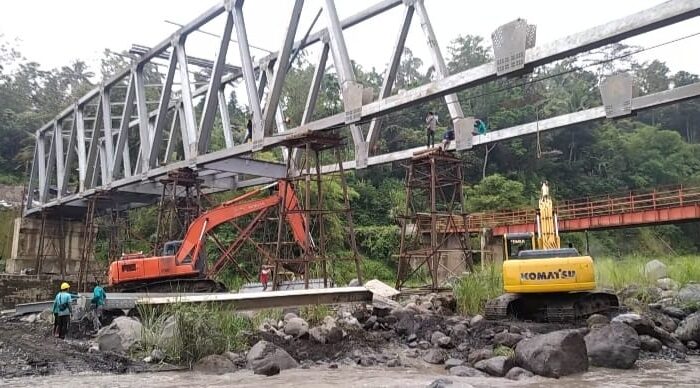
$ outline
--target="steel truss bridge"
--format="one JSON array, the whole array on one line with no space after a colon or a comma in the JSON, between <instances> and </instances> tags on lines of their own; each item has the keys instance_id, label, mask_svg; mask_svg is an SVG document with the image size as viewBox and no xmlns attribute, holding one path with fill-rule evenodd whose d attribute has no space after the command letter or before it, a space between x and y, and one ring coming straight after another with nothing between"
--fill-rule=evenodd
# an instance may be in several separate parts
<instances>
[{"instance_id":1,"label":"steel truss bridge","mask_svg":"<svg viewBox=\"0 0 700 388\"><path fill-rule=\"evenodd\" d=\"M418 105L435 98L444 98L457 136L451 147L467 151L475 146L602 119L629 115L641 110L679 102L700 96L700 82L658 93L632 98L630 80L622 76L600 84L605 105L491 132L484 135L472 136L473 118L465 117L455 93L502 77L522 75L536 67L692 18L700 16L700 0L672 0L651 8L543 45L535 45L534 27L519 20L502 25L493 33L495 61L454 74L449 74L423 0L385 0L343 20L339 18L333 0L325 0L320 21L324 26L296 41L304 0L293 0L293 8L278 50L254 64L251 56L243 0L226 0L205 12L154 47L146 50L132 65L99 85L38 130L28 186L29 199L26 204L25 216L53 208L65 215L83 215L91 197L111 193L110 206L134 207L154 203L162 193L160 179L172 171L187 167L196 170L208 191L215 192L265 183L286 175L285 163L254 160L258 151L274 149L291 137L311 132L339 129L349 130L354 148L353 159L344 163L345 169L358 169L409 158L420 148L377 154L369 154L382 135L381 118L387 114ZM384 29L397 31L392 51L386 53L388 68L378 95L357 82L345 42L346 29L359 24L371 22L374 17L397 7L404 11L394 26L384 25ZM311 81L301 124L294 128L286 128L284 110L280 100L290 64L296 53L311 45L321 45L320 55ZM435 79L427 84L392 94L398 66L413 18L419 22L435 68ZM253 125L252 142L241 144L233 142L225 85L241 81L246 92ZM336 70L342 96L343 112L312 120L329 53ZM215 19L224 20L216 56L211 60L189 57L184 47L188 37ZM158 85L147 84L147 69L159 59L167 62L165 75ZM207 65L210 76L205 85L197 86L187 69ZM211 150L212 136L217 118L222 123L225 149ZM226 59L233 37L237 42L239 66L227 64ZM295 158L295 154L283 150L284 158ZM200 113L195 107L200 100L204 102ZM337 167L327 166L324 171L332 171ZM263 17L254 23L266 23Z\"/></svg>"}]
</instances>

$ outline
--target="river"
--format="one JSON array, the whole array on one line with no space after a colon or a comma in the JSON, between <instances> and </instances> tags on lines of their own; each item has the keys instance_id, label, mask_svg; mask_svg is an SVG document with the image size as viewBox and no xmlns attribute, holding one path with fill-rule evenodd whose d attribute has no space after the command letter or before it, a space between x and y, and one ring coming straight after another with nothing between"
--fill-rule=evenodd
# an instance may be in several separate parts
<instances>
[{"instance_id":1,"label":"river","mask_svg":"<svg viewBox=\"0 0 700 388\"><path fill-rule=\"evenodd\" d=\"M117 375L64 375L5 380L0 380L0 385L20 388L65 387L78 388L109 387L119 388L124 387L170 388L177 387L292 387L301 386L305 388L330 387L424 387L437 378L446 377L453 381L452 387L559 387L574 388L607 387L700 387L700 357L690 357L688 363L678 363L662 360L646 360L637 362L637 368L630 370L617 370L598 368L592 368L586 373L562 378L558 380L536 377L517 382L499 378L466 378L447 376L438 368L430 369L341 367L337 369L320 368L287 370L276 376L268 377L253 375L251 371L245 370L223 375L206 375L193 372L169 372Z\"/></svg>"}]
</instances>

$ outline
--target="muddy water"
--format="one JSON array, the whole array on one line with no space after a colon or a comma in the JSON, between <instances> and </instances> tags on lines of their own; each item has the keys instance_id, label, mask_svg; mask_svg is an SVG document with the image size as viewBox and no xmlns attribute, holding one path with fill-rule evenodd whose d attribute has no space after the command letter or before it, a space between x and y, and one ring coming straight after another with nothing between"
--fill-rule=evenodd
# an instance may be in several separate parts
<instances>
[{"instance_id":1,"label":"muddy water","mask_svg":"<svg viewBox=\"0 0 700 388\"><path fill-rule=\"evenodd\" d=\"M446 377L454 382L450 387L563 387L570 388L611 387L700 387L700 357L689 358L689 363L681 364L660 360L639 361L636 369L624 371L598 368L593 368L588 372L581 375L565 377L559 380L536 377L519 382L515 382L499 378L465 378L446 376L441 369L382 369L351 367L335 369L300 369L283 371L281 375L270 377L255 376L249 371L240 371L235 373L215 376L189 372L171 372L124 375L81 375L40 377L12 380L0 380L0 385L22 388L61 387L81 388L104 387L140 387L147 388L196 387L289 387L302 386L306 388L327 387L424 387L437 378Z\"/></svg>"}]
</instances>

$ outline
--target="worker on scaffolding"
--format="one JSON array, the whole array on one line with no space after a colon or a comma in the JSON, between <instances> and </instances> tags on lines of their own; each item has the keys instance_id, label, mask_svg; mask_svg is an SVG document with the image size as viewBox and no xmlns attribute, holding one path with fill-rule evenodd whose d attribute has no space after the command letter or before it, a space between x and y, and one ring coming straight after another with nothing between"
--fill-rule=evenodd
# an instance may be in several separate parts
<instances>
[{"instance_id":1,"label":"worker on scaffolding","mask_svg":"<svg viewBox=\"0 0 700 388\"><path fill-rule=\"evenodd\" d=\"M54 301L52 310L56 319L57 334L59 338L64 339L67 332L71 314L72 313L72 309L71 305L72 297L68 292L70 286L67 282L63 282L60 287L60 291L56 296Z\"/></svg>"},{"instance_id":2,"label":"worker on scaffolding","mask_svg":"<svg viewBox=\"0 0 700 388\"><path fill-rule=\"evenodd\" d=\"M243 143L247 143L247 142L252 140L252 120L253 119L249 118L246 125L247 131L247 133Z\"/></svg>"},{"instance_id":3,"label":"worker on scaffolding","mask_svg":"<svg viewBox=\"0 0 700 388\"><path fill-rule=\"evenodd\" d=\"M447 151L448 145L449 147L450 142L455 140L455 134L454 129L448 128L444 135L443 136L442 142L439 148L443 151Z\"/></svg>"},{"instance_id":4,"label":"worker on scaffolding","mask_svg":"<svg viewBox=\"0 0 700 388\"><path fill-rule=\"evenodd\" d=\"M431 111L429 111L427 116L425 120L426 124L427 143L427 147L430 148L434 147L434 137L437 124L439 118Z\"/></svg>"},{"instance_id":5,"label":"worker on scaffolding","mask_svg":"<svg viewBox=\"0 0 700 388\"><path fill-rule=\"evenodd\" d=\"M106 299L106 294L103 288L97 281L93 289L93 296L91 300L91 307L93 326L95 330L99 330L101 327L101 321L103 316L103 312L104 306Z\"/></svg>"}]
</instances>

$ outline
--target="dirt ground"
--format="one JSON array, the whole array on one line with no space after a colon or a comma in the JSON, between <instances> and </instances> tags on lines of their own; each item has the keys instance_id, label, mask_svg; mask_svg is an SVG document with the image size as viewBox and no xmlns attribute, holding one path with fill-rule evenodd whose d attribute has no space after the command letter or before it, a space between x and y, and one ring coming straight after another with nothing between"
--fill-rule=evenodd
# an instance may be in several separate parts
<instances>
[{"instance_id":1,"label":"dirt ground","mask_svg":"<svg viewBox=\"0 0 700 388\"><path fill-rule=\"evenodd\" d=\"M72 374L89 372L96 373L119 373L153 371L158 369L147 364L130 360L127 356L103 352L89 352L90 344L86 339L69 339L63 340L56 338L51 335L52 326L46 323L28 323L13 319L2 318L0 322L0 378L6 378L55 374Z\"/></svg>"}]
</instances>

